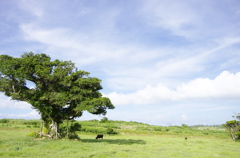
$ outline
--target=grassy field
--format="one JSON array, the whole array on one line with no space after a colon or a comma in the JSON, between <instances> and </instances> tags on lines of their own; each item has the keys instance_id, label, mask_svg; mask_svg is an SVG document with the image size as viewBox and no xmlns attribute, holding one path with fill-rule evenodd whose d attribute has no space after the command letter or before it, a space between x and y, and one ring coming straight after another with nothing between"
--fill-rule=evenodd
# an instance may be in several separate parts
<instances>
[{"instance_id":1,"label":"grassy field","mask_svg":"<svg viewBox=\"0 0 240 158\"><path fill-rule=\"evenodd\" d=\"M31 126L27 123L12 122L12 124L0 123L0 157L48 157L55 158L68 157L75 158L73 157L82 158L92 157L101 158L127 157L146 158L172 157L211 158L219 157L226 158L240 158L240 142L233 142L228 136L224 137L225 132L213 131L208 131L208 134L201 134L201 130L198 132L192 129L179 131L175 133L176 127L165 130L166 127L158 127L158 131L152 130L157 127L144 124L134 123L118 122L106 124L102 124L96 128L111 126L120 134L114 135L109 135L105 134L103 139L95 140L96 134L91 132L81 131L78 134L82 140L70 140L66 139L58 140L51 140L40 138L34 138L27 136L30 132L38 130L35 125ZM84 128L89 127L94 123L88 122L80 122ZM183 139L188 133L188 140ZM147 127L152 128L151 130L147 131Z\"/></svg>"}]
</instances>

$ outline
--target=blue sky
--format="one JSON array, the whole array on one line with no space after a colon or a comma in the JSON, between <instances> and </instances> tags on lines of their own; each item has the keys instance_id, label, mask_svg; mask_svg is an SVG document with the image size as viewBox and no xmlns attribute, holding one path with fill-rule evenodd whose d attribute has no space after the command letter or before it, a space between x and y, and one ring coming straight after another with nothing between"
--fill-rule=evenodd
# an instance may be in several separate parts
<instances>
[{"instance_id":1,"label":"blue sky","mask_svg":"<svg viewBox=\"0 0 240 158\"><path fill-rule=\"evenodd\" d=\"M137 121L157 125L181 125L182 123L190 125L203 124L222 124L231 119L234 113L240 113L240 2L236 0L221 1L215 0L204 1L200 0L193 1L185 0L180 1L174 0L123 0L119 1L109 0L33 0L0 0L0 42L1 54L6 54L15 57L19 57L25 52L44 53L49 55L52 59L69 60L76 64L79 70L84 70L90 72L92 77L102 78L103 95L109 97L116 108L108 111L107 117L112 120ZM39 118L38 114L28 103L12 101L0 93L0 118L17 118L34 119ZM79 120L100 119L103 116L95 116L85 113Z\"/></svg>"}]
</instances>

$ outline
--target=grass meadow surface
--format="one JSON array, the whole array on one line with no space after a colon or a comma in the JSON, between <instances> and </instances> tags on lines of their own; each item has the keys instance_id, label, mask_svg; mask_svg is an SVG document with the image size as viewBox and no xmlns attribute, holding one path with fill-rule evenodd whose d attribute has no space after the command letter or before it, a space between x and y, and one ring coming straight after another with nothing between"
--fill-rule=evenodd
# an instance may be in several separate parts
<instances>
[{"instance_id":1,"label":"grass meadow surface","mask_svg":"<svg viewBox=\"0 0 240 158\"><path fill-rule=\"evenodd\" d=\"M230 139L230 137L219 137L216 132L210 131L207 135L199 133L197 135L193 132L186 132L185 128L181 133L180 131L174 134L174 132L168 134L163 128L161 131L153 131L151 132L143 130L138 131L134 131L134 129L139 129L140 124L131 124L124 122L126 123L120 123L113 125L113 123L108 126L115 127L119 134L115 135L104 135L104 139L95 139L96 135L95 133L80 131L78 134L82 140L71 140L67 139L57 140L50 140L46 138L34 138L27 136L30 132L39 130L34 126L36 125L31 126L27 124L24 125L20 124L8 124L0 123L0 157L44 157L59 158L63 157L80 158L119 158L123 157L140 158L178 157L205 158L240 158L240 142L235 142ZM188 140L183 139L188 133ZM147 126L145 123L140 126ZM170 128L173 132L175 128ZM107 124L101 124L103 125L107 127ZM223 133L217 133L221 136ZM81 124L87 124L86 122Z\"/></svg>"}]
</instances>

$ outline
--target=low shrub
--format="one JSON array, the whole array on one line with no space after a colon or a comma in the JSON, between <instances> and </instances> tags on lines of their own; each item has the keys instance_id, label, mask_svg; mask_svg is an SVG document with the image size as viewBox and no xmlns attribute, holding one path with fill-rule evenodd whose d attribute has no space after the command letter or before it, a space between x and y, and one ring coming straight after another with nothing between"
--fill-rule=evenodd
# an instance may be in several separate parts
<instances>
[{"instance_id":1,"label":"low shrub","mask_svg":"<svg viewBox=\"0 0 240 158\"><path fill-rule=\"evenodd\" d=\"M76 122L74 122L70 127L70 131L72 132L76 131L80 131L81 129L81 124L80 124Z\"/></svg>"},{"instance_id":2,"label":"low shrub","mask_svg":"<svg viewBox=\"0 0 240 158\"><path fill-rule=\"evenodd\" d=\"M107 129L106 133L109 134L119 134L111 128L107 128Z\"/></svg>"},{"instance_id":3,"label":"low shrub","mask_svg":"<svg viewBox=\"0 0 240 158\"><path fill-rule=\"evenodd\" d=\"M0 123L7 123L11 121L8 119L0 119Z\"/></svg>"},{"instance_id":4,"label":"low shrub","mask_svg":"<svg viewBox=\"0 0 240 158\"><path fill-rule=\"evenodd\" d=\"M80 140L80 136L79 138L78 134L74 133L70 133L68 136L68 139L76 139Z\"/></svg>"},{"instance_id":5,"label":"low shrub","mask_svg":"<svg viewBox=\"0 0 240 158\"><path fill-rule=\"evenodd\" d=\"M208 135L210 133L206 132L201 132L205 135Z\"/></svg>"},{"instance_id":6,"label":"low shrub","mask_svg":"<svg viewBox=\"0 0 240 158\"><path fill-rule=\"evenodd\" d=\"M152 130L157 131L162 131L162 128L160 127L156 127Z\"/></svg>"},{"instance_id":7,"label":"low shrub","mask_svg":"<svg viewBox=\"0 0 240 158\"><path fill-rule=\"evenodd\" d=\"M40 138L40 135L39 134L35 132L32 132L27 135L28 136L35 138Z\"/></svg>"},{"instance_id":8,"label":"low shrub","mask_svg":"<svg viewBox=\"0 0 240 158\"><path fill-rule=\"evenodd\" d=\"M103 117L103 120L102 118L100 122L102 123L104 123L108 122L108 118L107 117Z\"/></svg>"}]
</instances>

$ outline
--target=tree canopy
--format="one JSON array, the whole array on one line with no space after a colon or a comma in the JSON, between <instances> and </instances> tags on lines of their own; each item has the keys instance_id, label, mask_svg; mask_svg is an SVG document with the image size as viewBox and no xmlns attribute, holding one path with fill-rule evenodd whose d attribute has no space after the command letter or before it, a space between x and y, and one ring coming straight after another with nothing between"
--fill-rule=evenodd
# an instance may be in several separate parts
<instances>
[{"instance_id":1,"label":"tree canopy","mask_svg":"<svg viewBox=\"0 0 240 158\"><path fill-rule=\"evenodd\" d=\"M0 55L0 91L4 93L7 96L12 98L13 100L24 101L32 105L32 108L36 109L40 114L42 119L47 125L51 124L55 131L57 138L58 125L65 120L69 120L81 117L84 111L88 111L88 112L96 115L101 114L105 115L108 109L115 109L109 98L103 97L101 93L99 92L102 88L100 79L93 77L89 77L89 72L78 70L71 61L63 61L57 60L51 61L51 58L45 54L35 54L31 52L25 53L19 58L15 58L7 55Z\"/></svg>"}]
</instances>

